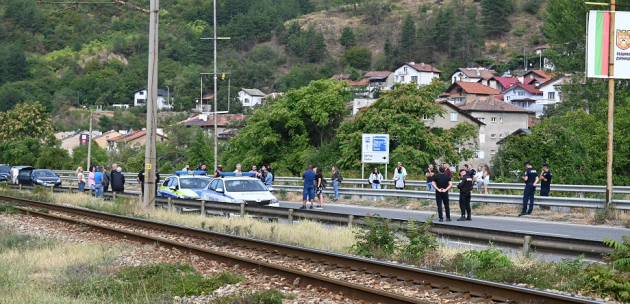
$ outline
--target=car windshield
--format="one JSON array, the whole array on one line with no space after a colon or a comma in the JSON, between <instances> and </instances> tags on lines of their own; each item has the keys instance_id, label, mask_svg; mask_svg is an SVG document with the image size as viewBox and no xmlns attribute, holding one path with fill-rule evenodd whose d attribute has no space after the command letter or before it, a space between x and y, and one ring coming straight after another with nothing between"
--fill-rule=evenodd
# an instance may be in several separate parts
<instances>
[{"instance_id":1,"label":"car windshield","mask_svg":"<svg viewBox=\"0 0 630 304\"><path fill-rule=\"evenodd\" d=\"M226 191L231 192L240 192L261 191L267 191L267 189L260 180L254 179L249 180L225 180Z\"/></svg>"},{"instance_id":2,"label":"car windshield","mask_svg":"<svg viewBox=\"0 0 630 304\"><path fill-rule=\"evenodd\" d=\"M208 178L181 178L180 181L180 185L182 189L187 189L204 188L210 183L210 179Z\"/></svg>"},{"instance_id":3,"label":"car windshield","mask_svg":"<svg viewBox=\"0 0 630 304\"><path fill-rule=\"evenodd\" d=\"M8 166L0 166L0 173L10 173L10 169L12 169Z\"/></svg>"},{"instance_id":4,"label":"car windshield","mask_svg":"<svg viewBox=\"0 0 630 304\"><path fill-rule=\"evenodd\" d=\"M43 170L39 171L35 171L34 174L35 177L56 177L56 176L53 171L49 170Z\"/></svg>"}]
</instances>

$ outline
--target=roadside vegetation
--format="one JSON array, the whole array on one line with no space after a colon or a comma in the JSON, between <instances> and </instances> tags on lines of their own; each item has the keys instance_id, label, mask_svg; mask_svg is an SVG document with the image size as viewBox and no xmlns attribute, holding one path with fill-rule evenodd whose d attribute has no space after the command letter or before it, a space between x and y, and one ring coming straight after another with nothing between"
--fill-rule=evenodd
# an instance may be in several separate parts
<instances>
[{"instance_id":1,"label":"roadside vegetation","mask_svg":"<svg viewBox=\"0 0 630 304\"><path fill-rule=\"evenodd\" d=\"M340 227L330 228L314 222L301 220L296 226L265 222L247 217L243 218L204 217L196 214L179 214L162 210L142 210L139 200L119 198L117 202L97 200L76 194L53 194L45 191L34 193L0 189L2 193L83 207L98 210L217 231L341 253L398 262L438 271L447 272L480 279L548 290L557 291L603 299L630 302L630 238L625 237L622 243L607 239L605 243L614 248L613 252L605 256L602 264L585 262L582 257L555 262L542 260L530 255L509 255L490 244L489 248L481 250L470 250L460 247L452 248L438 242L435 235L429 232L433 225L432 218L423 223L410 221L406 230L377 215L368 218L366 227L350 229ZM10 213L12 208L0 202L0 209ZM257 298L262 294L238 296Z\"/></svg>"}]
</instances>

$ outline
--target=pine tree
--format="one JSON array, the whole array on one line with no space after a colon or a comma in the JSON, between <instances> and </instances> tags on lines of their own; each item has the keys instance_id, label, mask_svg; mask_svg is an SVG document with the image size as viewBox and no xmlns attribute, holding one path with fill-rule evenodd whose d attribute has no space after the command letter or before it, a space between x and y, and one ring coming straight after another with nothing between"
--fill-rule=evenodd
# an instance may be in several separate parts
<instances>
[{"instance_id":1,"label":"pine tree","mask_svg":"<svg viewBox=\"0 0 630 304\"><path fill-rule=\"evenodd\" d=\"M341 36L339 41L341 45L342 45L347 49L354 47L356 44L354 33L350 27L347 26L343 28Z\"/></svg>"},{"instance_id":2,"label":"pine tree","mask_svg":"<svg viewBox=\"0 0 630 304\"><path fill-rule=\"evenodd\" d=\"M483 26L484 34L487 36L500 36L511 29L511 24L508 19L509 15L514 9L514 3L510 0L481 0L482 16L481 22Z\"/></svg>"}]
</instances>

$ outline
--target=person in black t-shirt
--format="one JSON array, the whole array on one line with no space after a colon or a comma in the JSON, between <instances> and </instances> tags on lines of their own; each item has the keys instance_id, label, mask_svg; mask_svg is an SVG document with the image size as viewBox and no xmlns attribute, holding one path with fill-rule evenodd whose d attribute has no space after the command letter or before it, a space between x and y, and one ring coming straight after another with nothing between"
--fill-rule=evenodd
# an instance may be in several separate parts
<instances>
[{"instance_id":1,"label":"person in black t-shirt","mask_svg":"<svg viewBox=\"0 0 630 304\"><path fill-rule=\"evenodd\" d=\"M452 181L450 177L445 173L445 168L440 166L439 170L439 174L435 175L432 182L432 185L435 190L436 197L436 201L438 209L439 222L443 222L442 204L444 204L444 208L446 213L446 221L451 221L450 217L449 198L449 191L452 186Z\"/></svg>"},{"instance_id":2,"label":"person in black t-shirt","mask_svg":"<svg viewBox=\"0 0 630 304\"><path fill-rule=\"evenodd\" d=\"M542 163L542 168L543 172L540 177L541 184L540 191L541 196L549 196L550 190L550 186L552 178L552 174L549 169L549 165L546 163Z\"/></svg>"},{"instance_id":3,"label":"person in black t-shirt","mask_svg":"<svg viewBox=\"0 0 630 304\"><path fill-rule=\"evenodd\" d=\"M470 204L471 194L473 187L473 178L467 174L465 169L460 169L461 182L456 186L460 189L459 198L459 202L461 213L461 217L458 221L471 221L471 208Z\"/></svg>"},{"instance_id":4,"label":"person in black t-shirt","mask_svg":"<svg viewBox=\"0 0 630 304\"><path fill-rule=\"evenodd\" d=\"M524 191L522 212L518 215L519 217L527 214L531 214L533 209L536 184L537 184L539 180L537 171L534 169L529 161L525 161L524 164L526 168L526 172L523 178L526 184ZM529 202L529 208L528 205L528 200Z\"/></svg>"},{"instance_id":5,"label":"person in black t-shirt","mask_svg":"<svg viewBox=\"0 0 630 304\"><path fill-rule=\"evenodd\" d=\"M315 195L319 204L315 207L318 209L322 209L323 207L323 192L322 194L323 188L323 175L321 167L317 167L315 171L316 174L314 179L315 189Z\"/></svg>"},{"instance_id":6,"label":"person in black t-shirt","mask_svg":"<svg viewBox=\"0 0 630 304\"><path fill-rule=\"evenodd\" d=\"M425 174L427 182L427 191L433 191L434 189L432 184L434 176L435 176L436 172L436 171L433 166L433 164L429 164L429 166L427 170L426 169Z\"/></svg>"}]
</instances>

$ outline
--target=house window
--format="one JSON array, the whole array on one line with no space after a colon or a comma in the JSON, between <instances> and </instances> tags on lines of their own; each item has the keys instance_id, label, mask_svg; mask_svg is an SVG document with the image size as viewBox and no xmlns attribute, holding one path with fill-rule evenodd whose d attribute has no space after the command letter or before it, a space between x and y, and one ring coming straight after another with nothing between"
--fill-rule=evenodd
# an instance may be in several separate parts
<instances>
[{"instance_id":1,"label":"house window","mask_svg":"<svg viewBox=\"0 0 630 304\"><path fill-rule=\"evenodd\" d=\"M485 143L485 134L479 134L479 142L481 143Z\"/></svg>"},{"instance_id":2,"label":"house window","mask_svg":"<svg viewBox=\"0 0 630 304\"><path fill-rule=\"evenodd\" d=\"M139 91L139 95L144 95L144 91L141 91L140 93Z\"/></svg>"},{"instance_id":3,"label":"house window","mask_svg":"<svg viewBox=\"0 0 630 304\"><path fill-rule=\"evenodd\" d=\"M491 121L492 123L496 123L496 117L491 117Z\"/></svg>"},{"instance_id":4,"label":"house window","mask_svg":"<svg viewBox=\"0 0 630 304\"><path fill-rule=\"evenodd\" d=\"M404 76L400 76L400 82L404 82L405 81L405 77Z\"/></svg>"},{"instance_id":5,"label":"house window","mask_svg":"<svg viewBox=\"0 0 630 304\"><path fill-rule=\"evenodd\" d=\"M499 120L499 123L503 123L503 119L501 117Z\"/></svg>"},{"instance_id":6,"label":"house window","mask_svg":"<svg viewBox=\"0 0 630 304\"><path fill-rule=\"evenodd\" d=\"M499 134L499 138L503 138L503 134Z\"/></svg>"},{"instance_id":7,"label":"house window","mask_svg":"<svg viewBox=\"0 0 630 304\"><path fill-rule=\"evenodd\" d=\"M491 138L493 139L496 138L496 134L491 134Z\"/></svg>"},{"instance_id":8,"label":"house window","mask_svg":"<svg viewBox=\"0 0 630 304\"><path fill-rule=\"evenodd\" d=\"M491 150L490 154L491 152L491 156L492 155L496 154L496 150Z\"/></svg>"},{"instance_id":9,"label":"house window","mask_svg":"<svg viewBox=\"0 0 630 304\"><path fill-rule=\"evenodd\" d=\"M457 121L457 113L455 112L451 112L450 116L450 120L453 121Z\"/></svg>"},{"instance_id":10,"label":"house window","mask_svg":"<svg viewBox=\"0 0 630 304\"><path fill-rule=\"evenodd\" d=\"M555 98L555 92L548 92L548 99L550 100L554 100Z\"/></svg>"},{"instance_id":11,"label":"house window","mask_svg":"<svg viewBox=\"0 0 630 304\"><path fill-rule=\"evenodd\" d=\"M413 81L417 83L418 81L418 76L411 76L411 81Z\"/></svg>"},{"instance_id":12,"label":"house window","mask_svg":"<svg viewBox=\"0 0 630 304\"><path fill-rule=\"evenodd\" d=\"M517 93L518 96L525 96L525 91L521 90L518 90Z\"/></svg>"},{"instance_id":13,"label":"house window","mask_svg":"<svg viewBox=\"0 0 630 304\"><path fill-rule=\"evenodd\" d=\"M485 123L485 117L476 117L476 119L484 123Z\"/></svg>"},{"instance_id":14,"label":"house window","mask_svg":"<svg viewBox=\"0 0 630 304\"><path fill-rule=\"evenodd\" d=\"M483 154L485 154L483 150L476 150L475 153L475 158L478 158L483 159L485 155Z\"/></svg>"},{"instance_id":15,"label":"house window","mask_svg":"<svg viewBox=\"0 0 630 304\"><path fill-rule=\"evenodd\" d=\"M508 101L509 102L511 98L511 96L505 96L506 101Z\"/></svg>"},{"instance_id":16,"label":"house window","mask_svg":"<svg viewBox=\"0 0 630 304\"><path fill-rule=\"evenodd\" d=\"M429 115L425 115L427 114L423 115L423 120L430 120L430 119Z\"/></svg>"},{"instance_id":17,"label":"house window","mask_svg":"<svg viewBox=\"0 0 630 304\"><path fill-rule=\"evenodd\" d=\"M403 66L403 73L406 74L407 74L408 70L409 69L405 66L404 68Z\"/></svg>"},{"instance_id":18,"label":"house window","mask_svg":"<svg viewBox=\"0 0 630 304\"><path fill-rule=\"evenodd\" d=\"M245 98L244 101L245 104L249 104L250 101L249 98Z\"/></svg>"}]
</instances>

